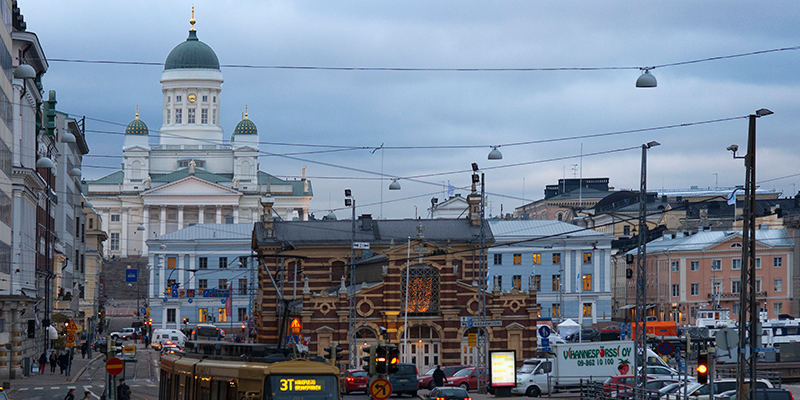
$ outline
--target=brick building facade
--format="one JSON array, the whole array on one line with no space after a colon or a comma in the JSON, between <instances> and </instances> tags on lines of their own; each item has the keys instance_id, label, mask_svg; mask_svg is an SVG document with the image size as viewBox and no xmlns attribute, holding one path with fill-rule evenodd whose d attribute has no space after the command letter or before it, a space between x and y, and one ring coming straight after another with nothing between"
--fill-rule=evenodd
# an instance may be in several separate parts
<instances>
[{"instance_id":1,"label":"brick building facade","mask_svg":"<svg viewBox=\"0 0 800 400\"><path fill-rule=\"evenodd\" d=\"M309 340L309 354L320 355L335 340L344 351L343 364L349 363L350 352L348 341L350 300L347 293L355 293L357 306L356 365L361 365L362 348L377 343L381 326L387 329L389 342L398 343L408 362L415 363L420 373L438 364L478 364L477 352L469 336L478 333L476 328L461 328L460 317L475 317L479 311L479 266L480 220L469 219L405 220L375 220L366 215L359 217L355 228L355 242L369 242L369 249L355 250L356 279L351 283L349 268L353 228L352 221L267 221L255 223L253 246L260 258L258 311L257 316L258 342L273 344L286 339L280 337L280 324L297 316L302 323L302 335ZM518 360L534 356L536 342L536 322L539 312L535 291L529 293L515 289L506 292L492 287L486 294L486 315L489 320L501 321L501 326L486 328L488 350L515 349ZM279 290L289 305L290 318L281 320ZM493 242L490 227L484 222L484 239L487 246ZM409 293L407 325L405 321L406 285ZM404 346L404 332L408 333L408 352Z\"/></svg>"}]
</instances>

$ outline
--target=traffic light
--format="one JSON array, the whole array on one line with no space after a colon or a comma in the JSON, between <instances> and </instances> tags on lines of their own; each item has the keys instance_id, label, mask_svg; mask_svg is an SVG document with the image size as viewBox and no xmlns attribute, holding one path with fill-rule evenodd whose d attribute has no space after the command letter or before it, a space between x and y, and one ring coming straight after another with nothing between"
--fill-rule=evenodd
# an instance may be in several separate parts
<instances>
[{"instance_id":1,"label":"traffic light","mask_svg":"<svg viewBox=\"0 0 800 400\"><path fill-rule=\"evenodd\" d=\"M391 345L387 345L387 374L396 374L399 370L398 366L399 360L399 350L397 345L389 344Z\"/></svg>"},{"instance_id":2,"label":"traffic light","mask_svg":"<svg viewBox=\"0 0 800 400\"><path fill-rule=\"evenodd\" d=\"M375 361L376 349L377 346L373 345L368 348L363 348L363 351L369 355L363 357L362 359L364 362L363 369L368 372L370 376L376 375L376 365Z\"/></svg>"},{"instance_id":3,"label":"traffic light","mask_svg":"<svg viewBox=\"0 0 800 400\"><path fill-rule=\"evenodd\" d=\"M338 342L332 342L330 347L323 348L326 353L325 358L329 359L331 364L335 366L336 364L336 360L342 359L342 354L340 353L344 350L340 347L338 347Z\"/></svg>"},{"instance_id":4,"label":"traffic light","mask_svg":"<svg viewBox=\"0 0 800 400\"><path fill-rule=\"evenodd\" d=\"M375 372L380 375L386 374L387 370L387 350L386 346L376 345L375 360Z\"/></svg>"},{"instance_id":5,"label":"traffic light","mask_svg":"<svg viewBox=\"0 0 800 400\"><path fill-rule=\"evenodd\" d=\"M188 318L183 318L183 322L184 324L188 324L189 320Z\"/></svg>"},{"instance_id":6,"label":"traffic light","mask_svg":"<svg viewBox=\"0 0 800 400\"><path fill-rule=\"evenodd\" d=\"M698 353L698 362L697 371L698 375L697 377L698 383L703 384L708 384L708 368L709 370L708 361L708 353Z\"/></svg>"}]
</instances>

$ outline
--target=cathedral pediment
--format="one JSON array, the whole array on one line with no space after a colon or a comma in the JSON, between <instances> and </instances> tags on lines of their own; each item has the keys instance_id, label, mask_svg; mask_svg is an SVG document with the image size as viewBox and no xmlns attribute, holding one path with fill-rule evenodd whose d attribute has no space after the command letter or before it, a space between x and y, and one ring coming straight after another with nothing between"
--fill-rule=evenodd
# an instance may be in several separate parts
<instances>
[{"instance_id":1,"label":"cathedral pediment","mask_svg":"<svg viewBox=\"0 0 800 400\"><path fill-rule=\"evenodd\" d=\"M148 198L163 197L182 197L186 198L197 197L226 197L238 199L242 194L236 190L214 183L204 180L195 176L190 176L185 178L153 188L142 193L142 196L146 203Z\"/></svg>"}]
</instances>

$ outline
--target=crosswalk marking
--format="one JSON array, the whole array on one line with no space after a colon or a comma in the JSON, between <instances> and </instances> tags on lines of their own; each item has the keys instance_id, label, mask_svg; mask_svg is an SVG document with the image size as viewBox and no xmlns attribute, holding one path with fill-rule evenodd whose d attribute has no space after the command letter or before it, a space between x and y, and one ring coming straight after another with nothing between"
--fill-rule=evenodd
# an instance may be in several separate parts
<instances>
[{"instance_id":1,"label":"crosswalk marking","mask_svg":"<svg viewBox=\"0 0 800 400\"><path fill-rule=\"evenodd\" d=\"M42 390L45 388L41 387L36 387L32 390Z\"/></svg>"},{"instance_id":2,"label":"crosswalk marking","mask_svg":"<svg viewBox=\"0 0 800 400\"><path fill-rule=\"evenodd\" d=\"M30 388L20 388L19 391L26 391Z\"/></svg>"},{"instance_id":3,"label":"crosswalk marking","mask_svg":"<svg viewBox=\"0 0 800 400\"><path fill-rule=\"evenodd\" d=\"M49 388L52 390L56 390L60 388L59 386L57 386Z\"/></svg>"}]
</instances>

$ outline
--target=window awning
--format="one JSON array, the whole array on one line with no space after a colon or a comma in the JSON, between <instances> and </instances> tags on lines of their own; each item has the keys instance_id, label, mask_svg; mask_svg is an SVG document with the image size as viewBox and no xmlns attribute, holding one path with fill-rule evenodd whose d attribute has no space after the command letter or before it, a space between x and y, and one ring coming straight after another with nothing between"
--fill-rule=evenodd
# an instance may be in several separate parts
<instances>
[{"instance_id":1,"label":"window awning","mask_svg":"<svg viewBox=\"0 0 800 400\"><path fill-rule=\"evenodd\" d=\"M623 306L619 308L620 310L631 309L636 307L636 305L626 305L624 306Z\"/></svg>"}]
</instances>

